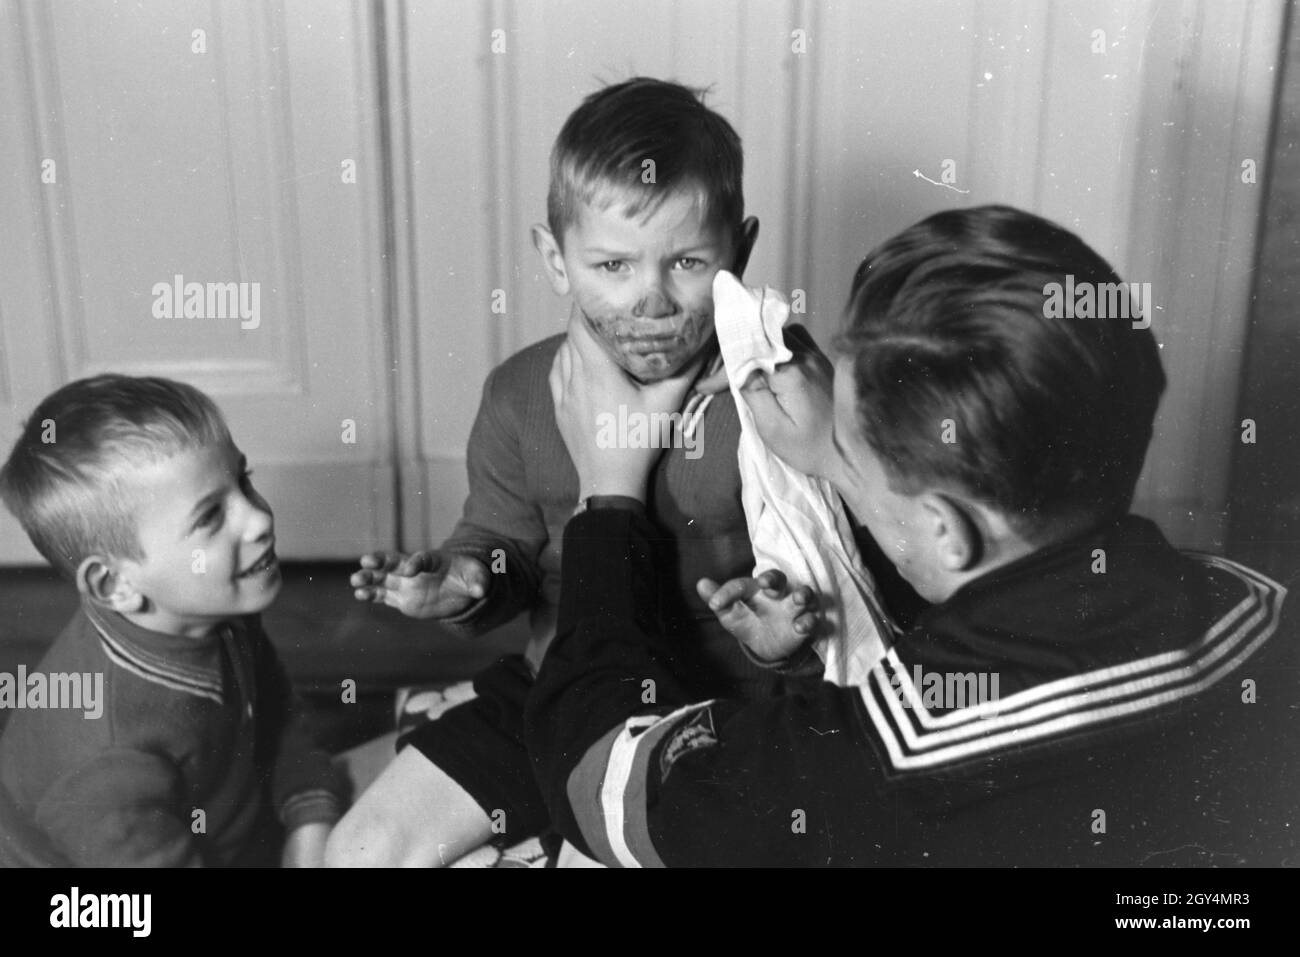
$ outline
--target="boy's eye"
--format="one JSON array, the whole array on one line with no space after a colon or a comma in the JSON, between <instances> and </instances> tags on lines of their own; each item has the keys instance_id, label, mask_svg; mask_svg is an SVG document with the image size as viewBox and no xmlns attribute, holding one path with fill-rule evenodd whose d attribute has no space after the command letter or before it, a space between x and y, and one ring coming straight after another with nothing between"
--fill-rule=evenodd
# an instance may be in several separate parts
<instances>
[{"instance_id":1,"label":"boy's eye","mask_svg":"<svg viewBox=\"0 0 1300 957\"><path fill-rule=\"evenodd\" d=\"M682 257L677 260L677 265L682 268L688 270L692 270L700 268L705 265L704 261L695 257Z\"/></svg>"},{"instance_id":2,"label":"boy's eye","mask_svg":"<svg viewBox=\"0 0 1300 957\"><path fill-rule=\"evenodd\" d=\"M197 528L213 529L219 527L224 519L224 507L220 504L215 504L201 514L196 524ZM241 488L246 494L250 492L252 488L251 478L253 474L252 470L244 469L239 475L239 483Z\"/></svg>"},{"instance_id":3,"label":"boy's eye","mask_svg":"<svg viewBox=\"0 0 1300 957\"><path fill-rule=\"evenodd\" d=\"M622 260L610 260L598 264L597 268L605 272L614 273L619 272L624 264Z\"/></svg>"}]
</instances>

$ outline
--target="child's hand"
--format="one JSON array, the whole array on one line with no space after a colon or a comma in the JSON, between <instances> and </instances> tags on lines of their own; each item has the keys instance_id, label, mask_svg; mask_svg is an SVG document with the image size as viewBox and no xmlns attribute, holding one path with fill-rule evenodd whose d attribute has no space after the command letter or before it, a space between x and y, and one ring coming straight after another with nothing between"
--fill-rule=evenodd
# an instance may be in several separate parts
<instances>
[{"instance_id":1,"label":"child's hand","mask_svg":"<svg viewBox=\"0 0 1300 957\"><path fill-rule=\"evenodd\" d=\"M324 866L326 844L332 829L331 825L321 822L315 822L302 825L289 832L286 838L281 857L281 867L300 867L307 868Z\"/></svg>"},{"instance_id":2,"label":"child's hand","mask_svg":"<svg viewBox=\"0 0 1300 957\"><path fill-rule=\"evenodd\" d=\"M361 570L352 575L350 581L357 599L387 605L412 618L446 618L458 614L486 595L489 584L489 573L484 564L471 556L460 554L445 555L436 549L405 556L399 552L374 552L360 558Z\"/></svg>"},{"instance_id":3,"label":"child's hand","mask_svg":"<svg viewBox=\"0 0 1300 957\"><path fill-rule=\"evenodd\" d=\"M743 643L754 656L765 662L778 662L790 657L814 634L820 619L816 594L808 585L790 589L784 573L769 569L755 578L736 578L721 586L706 578L697 582L697 591L727 631Z\"/></svg>"}]
</instances>

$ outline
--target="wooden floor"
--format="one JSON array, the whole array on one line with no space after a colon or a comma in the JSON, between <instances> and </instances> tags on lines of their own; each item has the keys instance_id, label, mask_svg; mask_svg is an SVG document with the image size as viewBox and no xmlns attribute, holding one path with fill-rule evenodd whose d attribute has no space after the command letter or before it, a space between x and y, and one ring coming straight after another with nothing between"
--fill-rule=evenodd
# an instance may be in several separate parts
<instances>
[{"instance_id":1,"label":"wooden floor","mask_svg":"<svg viewBox=\"0 0 1300 957\"><path fill-rule=\"evenodd\" d=\"M434 623L407 619L395 611L355 601L346 580L355 567L348 564L285 564L284 585L274 605L263 615L264 625L296 685L322 715L322 742L337 751L392 728L393 690L407 684L445 684L469 678L500 656L523 649L527 625L522 619L474 640L454 637ZM19 664L34 666L77 608L76 590L46 568L0 569L0 672L14 673ZM359 696L355 704L341 703L341 681L355 679ZM0 725L6 714L0 709Z\"/></svg>"}]
</instances>

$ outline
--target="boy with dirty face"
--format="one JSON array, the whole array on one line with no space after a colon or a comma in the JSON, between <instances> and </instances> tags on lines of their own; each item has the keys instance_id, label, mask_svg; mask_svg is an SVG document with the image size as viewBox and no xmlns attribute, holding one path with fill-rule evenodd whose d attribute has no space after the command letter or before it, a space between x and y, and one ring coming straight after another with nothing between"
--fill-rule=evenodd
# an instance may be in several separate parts
<instances>
[{"instance_id":1,"label":"boy with dirty face","mask_svg":"<svg viewBox=\"0 0 1300 957\"><path fill-rule=\"evenodd\" d=\"M681 85L639 77L592 94L567 120L552 151L547 224L533 226L533 238L554 291L573 298L567 330L521 351L490 373L467 451L470 490L463 518L441 548L412 554L367 554L351 580L358 596L475 636L528 611L533 632L525 655L504 658L474 680L477 696L399 739L397 757L334 830L326 858L337 865L440 865L490 841L513 843L541 832L548 820L523 743L523 704L555 628L563 525L592 492L582 489L556 424L547 377L565 335L606 356L636 382L647 385L681 377L693 383L681 413L668 423L631 421L616 408L602 411L605 441L664 448L650 482L650 514L664 534L670 564L659 606L675 632L684 670L704 694L771 694L786 678L750 659L698 596L694 584L703 577L725 580L751 574L754 562L741 501L737 454L739 426L733 398L725 389L713 326L712 280L719 269L742 273L757 232L757 220L743 217L741 142L728 122Z\"/></svg>"}]
</instances>

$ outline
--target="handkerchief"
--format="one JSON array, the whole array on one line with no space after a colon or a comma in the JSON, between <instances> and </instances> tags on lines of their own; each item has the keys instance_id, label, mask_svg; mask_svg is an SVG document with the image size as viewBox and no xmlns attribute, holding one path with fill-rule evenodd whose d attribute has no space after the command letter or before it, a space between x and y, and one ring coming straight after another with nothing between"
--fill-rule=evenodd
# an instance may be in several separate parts
<instances>
[{"instance_id":1,"label":"handkerchief","mask_svg":"<svg viewBox=\"0 0 1300 957\"><path fill-rule=\"evenodd\" d=\"M845 687L862 684L891 641L893 628L882 608L876 583L863 565L839 496L828 481L795 471L765 446L755 427L752 413L739 390L755 369L769 373L793 356L784 343L783 327L789 316L789 304L776 290L746 288L732 274L720 270L713 282L715 326L741 425L738 456L743 505L756 562L755 573L774 567L785 573L792 587L808 583L821 594L820 605L827 632L813 644L825 665L825 679Z\"/></svg>"}]
</instances>

